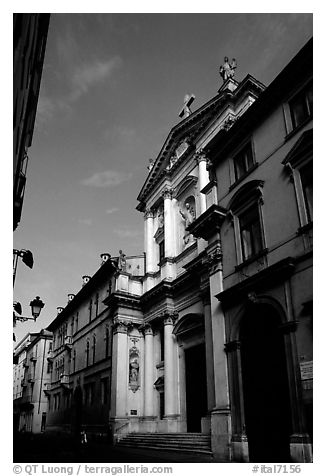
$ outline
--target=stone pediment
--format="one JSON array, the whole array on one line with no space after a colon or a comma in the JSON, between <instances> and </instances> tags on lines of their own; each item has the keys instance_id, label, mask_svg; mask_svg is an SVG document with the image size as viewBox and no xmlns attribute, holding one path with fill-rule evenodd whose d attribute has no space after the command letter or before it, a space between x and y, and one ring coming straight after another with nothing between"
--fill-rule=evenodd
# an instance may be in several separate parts
<instances>
[{"instance_id":1,"label":"stone pediment","mask_svg":"<svg viewBox=\"0 0 326 476\"><path fill-rule=\"evenodd\" d=\"M199 136L208 128L214 118L218 117L223 111L228 104L234 104L242 98L245 94L249 93L253 96L257 97L260 92L264 89L264 86L249 75L248 75L233 92L226 90L221 91L213 98L180 122L172 128L166 139L164 144L155 161L140 192L138 199L141 202L137 208L142 211L142 202L145 202L148 195L155 187L159 181L164 175L168 174L175 163L184 159L194 149L194 145Z\"/></svg>"}]
</instances>

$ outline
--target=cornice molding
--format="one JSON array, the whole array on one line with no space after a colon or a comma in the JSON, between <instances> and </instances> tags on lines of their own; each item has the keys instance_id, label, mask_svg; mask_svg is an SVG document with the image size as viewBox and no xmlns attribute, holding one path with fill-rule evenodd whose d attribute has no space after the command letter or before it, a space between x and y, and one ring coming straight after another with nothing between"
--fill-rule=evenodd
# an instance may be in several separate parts
<instances>
[{"instance_id":1,"label":"cornice molding","mask_svg":"<svg viewBox=\"0 0 326 476\"><path fill-rule=\"evenodd\" d=\"M186 228L190 233L197 238L203 238L207 241L216 234L220 227L227 214L227 210L215 204L213 204L191 224Z\"/></svg>"},{"instance_id":2,"label":"cornice molding","mask_svg":"<svg viewBox=\"0 0 326 476\"><path fill-rule=\"evenodd\" d=\"M275 282L284 281L294 272L295 266L295 261L293 257L288 257L266 268L241 282L223 291L215 296L220 302L227 304L233 304L238 300L244 300L248 299L248 295L254 298L254 293L258 292L261 287L266 286L266 283L271 284Z\"/></svg>"}]
</instances>

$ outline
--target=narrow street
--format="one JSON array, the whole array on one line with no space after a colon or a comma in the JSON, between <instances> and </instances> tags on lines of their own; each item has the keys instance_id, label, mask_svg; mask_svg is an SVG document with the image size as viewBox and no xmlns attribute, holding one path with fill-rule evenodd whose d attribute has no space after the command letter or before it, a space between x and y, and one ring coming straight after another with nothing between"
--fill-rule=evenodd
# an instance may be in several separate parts
<instances>
[{"instance_id":1,"label":"narrow street","mask_svg":"<svg viewBox=\"0 0 326 476\"><path fill-rule=\"evenodd\" d=\"M70 436L49 434L44 433L39 435L25 434L21 434L14 437L13 451L13 463L49 463L53 462L68 463L177 463L200 463L213 462L211 458L207 456L198 457L198 455L173 452L156 451L152 450L147 451L142 449L117 448L111 445L104 439L90 439L86 445L77 444Z\"/></svg>"}]
</instances>

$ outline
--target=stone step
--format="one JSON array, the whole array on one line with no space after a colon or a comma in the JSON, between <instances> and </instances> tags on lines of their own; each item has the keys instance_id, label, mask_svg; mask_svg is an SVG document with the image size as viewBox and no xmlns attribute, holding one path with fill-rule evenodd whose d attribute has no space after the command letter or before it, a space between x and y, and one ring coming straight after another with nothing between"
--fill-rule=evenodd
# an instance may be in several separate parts
<instances>
[{"instance_id":1,"label":"stone step","mask_svg":"<svg viewBox=\"0 0 326 476\"><path fill-rule=\"evenodd\" d=\"M177 447L173 445L163 445L165 446L159 445L143 445L121 444L119 441L118 447L129 448L136 448L150 450L161 450L177 452L186 453L211 455L212 453L210 449L206 449L198 448L199 449L181 447Z\"/></svg>"},{"instance_id":2,"label":"stone step","mask_svg":"<svg viewBox=\"0 0 326 476\"><path fill-rule=\"evenodd\" d=\"M129 433L122 437L117 444L117 446L144 449L161 450L170 451L211 455L210 438L208 435L203 435L199 433Z\"/></svg>"},{"instance_id":3,"label":"stone step","mask_svg":"<svg viewBox=\"0 0 326 476\"><path fill-rule=\"evenodd\" d=\"M119 443L123 445L145 446L150 445L163 446L167 444L172 445L176 447L195 448L205 448L203 449L210 448L210 447L209 443L204 442L200 443L183 442L172 440L167 441L161 440L142 440L128 439L124 439L119 441Z\"/></svg>"},{"instance_id":4,"label":"stone step","mask_svg":"<svg viewBox=\"0 0 326 476\"><path fill-rule=\"evenodd\" d=\"M210 436L197 434L194 436L185 434L169 433L171 434L153 433L130 433L126 435L130 438L136 438L134 439L144 438L149 438L156 439L167 438L171 438L183 440L196 441L210 441Z\"/></svg>"}]
</instances>

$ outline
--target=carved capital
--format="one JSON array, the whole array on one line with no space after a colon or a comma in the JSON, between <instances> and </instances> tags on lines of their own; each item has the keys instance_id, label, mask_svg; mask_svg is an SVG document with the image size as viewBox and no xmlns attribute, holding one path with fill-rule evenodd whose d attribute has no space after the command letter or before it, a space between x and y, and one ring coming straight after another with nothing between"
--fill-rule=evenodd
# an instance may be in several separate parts
<instances>
[{"instance_id":1,"label":"carved capital","mask_svg":"<svg viewBox=\"0 0 326 476\"><path fill-rule=\"evenodd\" d=\"M164 318L163 323L164 321L164 326L167 325L173 325L177 319L178 317L178 313L175 311L171 311L169 312L165 312L164 314Z\"/></svg>"},{"instance_id":2,"label":"carved capital","mask_svg":"<svg viewBox=\"0 0 326 476\"><path fill-rule=\"evenodd\" d=\"M115 318L113 324L113 332L116 333L120 333L127 334L128 330L128 324L126 321L119 319Z\"/></svg>"},{"instance_id":3,"label":"carved capital","mask_svg":"<svg viewBox=\"0 0 326 476\"><path fill-rule=\"evenodd\" d=\"M218 242L217 246L211 251L207 253L207 256L205 260L205 263L208 267L211 275L212 274L222 270L222 263L223 255L222 251L221 244L222 243Z\"/></svg>"},{"instance_id":4,"label":"carved capital","mask_svg":"<svg viewBox=\"0 0 326 476\"><path fill-rule=\"evenodd\" d=\"M144 213L144 218L146 219L150 218L154 218L154 211L152 209L148 208L147 208Z\"/></svg>"},{"instance_id":5,"label":"carved capital","mask_svg":"<svg viewBox=\"0 0 326 476\"><path fill-rule=\"evenodd\" d=\"M173 193L173 189L171 188L166 188L162 191L161 195L162 195L164 199L172 199Z\"/></svg>"},{"instance_id":6,"label":"carved capital","mask_svg":"<svg viewBox=\"0 0 326 476\"><path fill-rule=\"evenodd\" d=\"M195 160L197 164L202 161L208 162L207 161L209 160L206 153L203 149L199 149L194 155L194 160Z\"/></svg>"},{"instance_id":7,"label":"carved capital","mask_svg":"<svg viewBox=\"0 0 326 476\"><path fill-rule=\"evenodd\" d=\"M148 323L146 323L142 325L139 330L141 330L141 332L142 332L144 336L149 335L153 335L153 331L152 326Z\"/></svg>"},{"instance_id":8,"label":"carved capital","mask_svg":"<svg viewBox=\"0 0 326 476\"><path fill-rule=\"evenodd\" d=\"M233 115L229 115L225 120L221 128L222 129L226 131L228 131L233 125L236 121L237 119L238 118Z\"/></svg>"}]
</instances>

